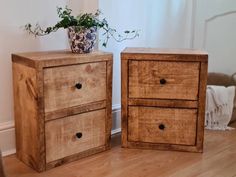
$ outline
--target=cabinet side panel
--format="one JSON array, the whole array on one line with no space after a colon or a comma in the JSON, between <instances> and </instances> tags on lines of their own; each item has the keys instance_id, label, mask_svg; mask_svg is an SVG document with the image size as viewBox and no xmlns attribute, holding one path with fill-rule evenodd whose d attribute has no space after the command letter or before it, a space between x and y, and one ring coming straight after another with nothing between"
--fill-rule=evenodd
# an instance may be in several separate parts
<instances>
[{"instance_id":1,"label":"cabinet side panel","mask_svg":"<svg viewBox=\"0 0 236 177\"><path fill-rule=\"evenodd\" d=\"M112 76L113 61L111 60L109 61L107 61L106 69L107 71L106 79L107 85L106 89L107 99L107 107L106 112L107 110L106 123L106 147L109 148L110 148L111 133L112 121L112 82L113 74Z\"/></svg>"},{"instance_id":2,"label":"cabinet side panel","mask_svg":"<svg viewBox=\"0 0 236 177\"><path fill-rule=\"evenodd\" d=\"M127 72L128 74L128 69L127 64L128 66L128 60L126 60L122 59L126 56L122 55L121 66L121 105L122 103L121 108L122 108L121 113L121 117L122 135L122 140L121 138L122 147L127 147L127 131L128 117L127 108L128 110L127 97L127 93L128 89L127 87L128 79Z\"/></svg>"},{"instance_id":3,"label":"cabinet side panel","mask_svg":"<svg viewBox=\"0 0 236 177\"><path fill-rule=\"evenodd\" d=\"M18 63L13 63L13 78L14 100L14 110L15 120L16 142L16 147L17 157L25 163L38 171L44 170L44 164L41 159L42 159L41 155L39 151L41 146L40 141L41 137L39 129L38 104L38 98L37 77L35 69Z\"/></svg>"},{"instance_id":4,"label":"cabinet side panel","mask_svg":"<svg viewBox=\"0 0 236 177\"><path fill-rule=\"evenodd\" d=\"M208 63L206 62L201 62L201 68L199 77L200 82L199 87L199 103L198 116L197 133L196 145L199 152L202 152L203 150L204 132L205 115L205 111L206 93L207 78L208 68Z\"/></svg>"}]
</instances>

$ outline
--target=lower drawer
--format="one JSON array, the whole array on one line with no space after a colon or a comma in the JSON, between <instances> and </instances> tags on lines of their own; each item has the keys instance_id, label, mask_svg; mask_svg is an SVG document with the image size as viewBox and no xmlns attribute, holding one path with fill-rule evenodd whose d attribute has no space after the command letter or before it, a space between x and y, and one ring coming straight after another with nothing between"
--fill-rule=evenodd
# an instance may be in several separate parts
<instances>
[{"instance_id":1,"label":"lower drawer","mask_svg":"<svg viewBox=\"0 0 236 177\"><path fill-rule=\"evenodd\" d=\"M128 110L128 141L135 142L160 143L174 144L185 145L195 145L196 139L197 109L180 109L166 108L148 107L130 106Z\"/></svg>"},{"instance_id":2,"label":"lower drawer","mask_svg":"<svg viewBox=\"0 0 236 177\"><path fill-rule=\"evenodd\" d=\"M106 109L101 110L93 111L68 117L47 122L45 125L46 147L46 163L54 161L68 156L88 150L97 147L105 145L105 127Z\"/></svg>"}]
</instances>

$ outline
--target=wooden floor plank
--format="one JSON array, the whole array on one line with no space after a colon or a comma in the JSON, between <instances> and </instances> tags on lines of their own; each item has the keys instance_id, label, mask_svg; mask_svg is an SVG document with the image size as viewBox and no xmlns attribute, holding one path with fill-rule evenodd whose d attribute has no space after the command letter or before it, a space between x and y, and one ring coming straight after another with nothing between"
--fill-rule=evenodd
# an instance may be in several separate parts
<instances>
[{"instance_id":1,"label":"wooden floor plank","mask_svg":"<svg viewBox=\"0 0 236 177\"><path fill-rule=\"evenodd\" d=\"M231 131L206 131L205 134L204 153L192 153L186 152L149 150L133 149L125 149L120 147L120 135L113 136L112 141L112 149L108 151L79 160L53 169L39 174L21 162L13 155L4 158L5 169L8 177L158 177L156 176L166 177L236 177L236 130ZM232 125L236 128L236 123Z\"/></svg>"}]
</instances>

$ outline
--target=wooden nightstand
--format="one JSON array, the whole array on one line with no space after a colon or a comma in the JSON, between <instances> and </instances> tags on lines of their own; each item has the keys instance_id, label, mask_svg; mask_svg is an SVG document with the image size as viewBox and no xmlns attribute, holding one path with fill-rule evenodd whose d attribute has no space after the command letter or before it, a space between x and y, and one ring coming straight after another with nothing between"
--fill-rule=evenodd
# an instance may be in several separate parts
<instances>
[{"instance_id":1,"label":"wooden nightstand","mask_svg":"<svg viewBox=\"0 0 236 177\"><path fill-rule=\"evenodd\" d=\"M204 126L205 108L205 99L206 91L208 55L204 52L192 50L171 50L144 48L127 48L121 53L122 65L122 146L130 148L143 148L186 151L199 152L203 151Z\"/></svg>"},{"instance_id":2,"label":"wooden nightstand","mask_svg":"<svg viewBox=\"0 0 236 177\"><path fill-rule=\"evenodd\" d=\"M112 112L111 108L112 86L112 54L103 52L95 52L88 54L74 54L69 51L53 51L51 52L41 52L14 54L12 55L13 67L14 95L15 126L16 130L16 145L17 157L25 163L38 171L43 171L80 158L106 150L110 148L111 126L111 116Z\"/></svg>"}]
</instances>

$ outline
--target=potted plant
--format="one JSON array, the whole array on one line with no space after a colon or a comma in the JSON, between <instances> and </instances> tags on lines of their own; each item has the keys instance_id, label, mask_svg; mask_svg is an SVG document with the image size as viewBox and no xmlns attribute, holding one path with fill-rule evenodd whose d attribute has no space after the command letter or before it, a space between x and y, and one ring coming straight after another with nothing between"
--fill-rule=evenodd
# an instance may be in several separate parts
<instances>
[{"instance_id":1,"label":"potted plant","mask_svg":"<svg viewBox=\"0 0 236 177\"><path fill-rule=\"evenodd\" d=\"M73 53L88 53L92 51L96 42L97 38L97 30L100 29L104 30L103 36L105 36L102 45L106 47L109 39L112 38L119 42L129 39L133 39L139 35L137 30L130 31L126 30L123 35L118 34L116 30L110 27L106 19L99 20L100 10L93 14L91 13L85 13L81 14L76 17L71 14L72 10L66 7L64 9L58 6L57 11L60 20L53 26L45 28L47 29L42 29L40 25L38 24L34 27L29 23L25 25L25 30L31 34L38 36L42 36L47 35L58 30L58 29L63 28L68 30L68 34L70 46Z\"/></svg>"}]
</instances>

